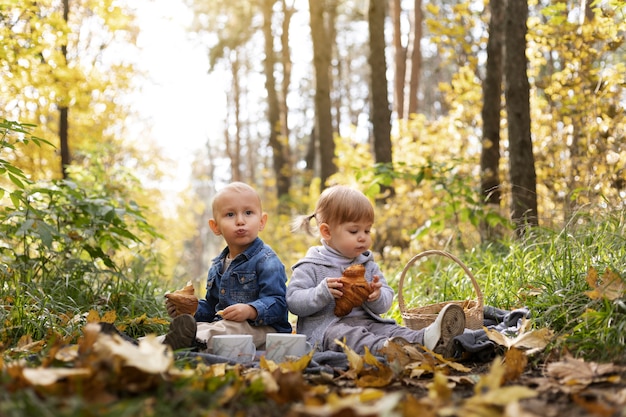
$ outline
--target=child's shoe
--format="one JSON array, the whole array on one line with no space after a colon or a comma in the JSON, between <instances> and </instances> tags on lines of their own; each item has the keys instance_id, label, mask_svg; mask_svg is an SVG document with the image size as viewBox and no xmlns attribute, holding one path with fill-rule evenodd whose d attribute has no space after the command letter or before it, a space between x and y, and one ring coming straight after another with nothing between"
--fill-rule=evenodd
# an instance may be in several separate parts
<instances>
[{"instance_id":1,"label":"child's shoe","mask_svg":"<svg viewBox=\"0 0 626 417\"><path fill-rule=\"evenodd\" d=\"M165 338L163 343L169 345L174 350L194 347L197 327L196 322L193 316L188 314L184 314L178 316L173 319L170 325L170 329Z\"/></svg>"},{"instance_id":2,"label":"child's shoe","mask_svg":"<svg viewBox=\"0 0 626 417\"><path fill-rule=\"evenodd\" d=\"M454 338L464 332L466 320L463 309L459 305L453 304L447 304L440 312L434 322L424 329L424 346L433 351L447 358L453 358L455 353L454 344Z\"/></svg>"}]
</instances>

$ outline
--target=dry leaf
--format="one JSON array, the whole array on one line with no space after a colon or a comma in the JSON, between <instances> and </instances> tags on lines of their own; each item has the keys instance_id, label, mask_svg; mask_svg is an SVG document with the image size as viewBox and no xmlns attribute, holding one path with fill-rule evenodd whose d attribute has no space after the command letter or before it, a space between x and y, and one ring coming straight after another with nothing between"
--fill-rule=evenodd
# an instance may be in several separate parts
<instances>
[{"instance_id":1,"label":"dry leaf","mask_svg":"<svg viewBox=\"0 0 626 417\"><path fill-rule=\"evenodd\" d=\"M351 379L356 379L362 370L363 369L364 361L362 357L349 347L343 342L335 339L335 343L342 347L347 356L349 364L349 368L348 371L344 372L343 375Z\"/></svg>"},{"instance_id":2,"label":"dry leaf","mask_svg":"<svg viewBox=\"0 0 626 417\"><path fill-rule=\"evenodd\" d=\"M616 415L619 410L616 408L599 401L598 402L598 398L590 399L585 396L578 394L572 394L572 400L592 415L596 416L605 417L610 417Z\"/></svg>"},{"instance_id":3,"label":"dry leaf","mask_svg":"<svg viewBox=\"0 0 626 417\"><path fill-rule=\"evenodd\" d=\"M444 374L440 372L435 372L432 383L428 384L428 394L429 398L436 401L441 404L447 403L450 399L452 395L452 388L456 385L452 382L450 382Z\"/></svg>"},{"instance_id":4,"label":"dry leaf","mask_svg":"<svg viewBox=\"0 0 626 417\"><path fill-rule=\"evenodd\" d=\"M483 327L489 339L502 346L504 346L508 349L515 347L516 349L526 350L526 354L530 355L544 349L553 338L553 332L547 328L525 332L524 330L525 326L523 324L519 334L513 338L504 335L496 330Z\"/></svg>"},{"instance_id":5,"label":"dry leaf","mask_svg":"<svg viewBox=\"0 0 626 417\"><path fill-rule=\"evenodd\" d=\"M101 334L94 345L94 350L102 359L113 360L121 366L129 367L133 367L147 374L160 374L166 372L174 366L174 359L171 350L164 344L157 340L156 335L149 335L139 340L139 344L137 345L121 341L120 337L113 337L107 334Z\"/></svg>"},{"instance_id":6,"label":"dry leaf","mask_svg":"<svg viewBox=\"0 0 626 417\"><path fill-rule=\"evenodd\" d=\"M615 378L610 377L619 372L618 368L612 363L600 364L592 362L586 362L582 359L578 359L568 356L562 361L551 363L547 365L547 374L551 377L559 380L560 384L586 386L592 383L601 382L618 382Z\"/></svg>"},{"instance_id":7,"label":"dry leaf","mask_svg":"<svg viewBox=\"0 0 626 417\"><path fill-rule=\"evenodd\" d=\"M49 386L59 382L59 381L70 378L85 378L91 376L91 370L83 368L72 369L66 368L23 368L22 373L23 377L33 386Z\"/></svg>"},{"instance_id":8,"label":"dry leaf","mask_svg":"<svg viewBox=\"0 0 626 417\"><path fill-rule=\"evenodd\" d=\"M599 277L596 269L592 267L589 270L586 279L587 283L593 288L591 291L587 291L586 294L590 299L598 299L603 298L611 301L622 298L626 295L626 283L622 280L618 274L612 271L607 268L601 278Z\"/></svg>"},{"instance_id":9,"label":"dry leaf","mask_svg":"<svg viewBox=\"0 0 626 417\"><path fill-rule=\"evenodd\" d=\"M518 348L512 348L506 351L504 360L505 372L503 376L503 383L513 381L517 379L521 376L525 369L528 362L528 358L526 354Z\"/></svg>"}]
</instances>

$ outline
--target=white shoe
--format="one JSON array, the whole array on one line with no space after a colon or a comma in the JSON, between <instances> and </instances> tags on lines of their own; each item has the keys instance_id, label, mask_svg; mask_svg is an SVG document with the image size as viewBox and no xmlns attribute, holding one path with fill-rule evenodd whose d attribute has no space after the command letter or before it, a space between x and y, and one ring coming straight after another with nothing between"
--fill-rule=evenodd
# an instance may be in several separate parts
<instances>
[{"instance_id":1,"label":"white shoe","mask_svg":"<svg viewBox=\"0 0 626 417\"><path fill-rule=\"evenodd\" d=\"M453 304L448 304L440 311L435 321L424 329L424 346L433 351L440 354L446 358L450 358L454 356L454 337L463 333L465 328L465 315L463 310L459 305Z\"/></svg>"}]
</instances>

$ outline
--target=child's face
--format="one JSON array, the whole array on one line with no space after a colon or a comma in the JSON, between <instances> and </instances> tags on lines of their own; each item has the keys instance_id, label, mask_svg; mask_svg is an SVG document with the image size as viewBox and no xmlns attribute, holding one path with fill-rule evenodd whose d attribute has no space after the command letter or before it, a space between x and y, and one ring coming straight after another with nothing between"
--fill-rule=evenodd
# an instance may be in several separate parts
<instances>
[{"instance_id":1,"label":"child's face","mask_svg":"<svg viewBox=\"0 0 626 417\"><path fill-rule=\"evenodd\" d=\"M231 256L235 256L244 251L256 238L259 232L263 230L268 216L262 212L261 206L257 194L251 191L238 192L233 190L222 193L214 205L214 217L209 220L209 226L216 235L222 235L228 245Z\"/></svg>"},{"instance_id":2,"label":"child's face","mask_svg":"<svg viewBox=\"0 0 626 417\"><path fill-rule=\"evenodd\" d=\"M369 249L372 243L371 231L372 223L366 222L349 222L331 227L327 227L325 231L322 235L329 245L346 257L350 258L354 258L361 254ZM322 226L320 230L322 233Z\"/></svg>"}]
</instances>

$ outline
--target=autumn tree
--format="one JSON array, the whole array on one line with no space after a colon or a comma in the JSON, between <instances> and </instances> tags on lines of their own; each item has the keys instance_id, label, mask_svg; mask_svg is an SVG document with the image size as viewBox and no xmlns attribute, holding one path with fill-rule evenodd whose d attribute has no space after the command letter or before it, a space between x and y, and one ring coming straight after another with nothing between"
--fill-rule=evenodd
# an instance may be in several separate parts
<instances>
[{"instance_id":1,"label":"autumn tree","mask_svg":"<svg viewBox=\"0 0 626 417\"><path fill-rule=\"evenodd\" d=\"M385 10L384 3L379 1L369 1L368 20L370 51L368 59L371 73L371 88L372 100L371 119L373 131L374 157L376 163L392 165L392 147L390 135L391 129L391 114L388 96L388 85L386 71L384 24L385 20ZM383 191L386 199L393 196L394 192L393 187L385 187Z\"/></svg>"},{"instance_id":2,"label":"autumn tree","mask_svg":"<svg viewBox=\"0 0 626 417\"><path fill-rule=\"evenodd\" d=\"M481 195L485 204L496 208L500 207L501 192L500 173L500 134L502 82L503 60L504 11L506 6L504 1L490 1L489 6L490 12L489 35L487 46L486 74L483 83L483 95L482 120L483 124L481 158ZM487 237L491 235L490 225L485 224Z\"/></svg>"},{"instance_id":3,"label":"autumn tree","mask_svg":"<svg viewBox=\"0 0 626 417\"><path fill-rule=\"evenodd\" d=\"M421 69L422 56L421 49L423 17L421 0L415 0L413 10L413 19L403 18L404 11L400 0L390 0L390 12L393 29L394 63L394 107L398 118L403 119L417 113L418 105L419 82L421 74ZM408 85L409 89L408 96L409 100L407 112L405 104L407 69L407 60L409 56L410 51L409 81ZM408 25L413 27L403 30L402 21L408 21Z\"/></svg>"},{"instance_id":4,"label":"autumn tree","mask_svg":"<svg viewBox=\"0 0 626 417\"><path fill-rule=\"evenodd\" d=\"M19 165L31 173L34 179L62 177L70 161L74 164L87 164L84 155L105 143L119 145L120 141L113 138L125 130L124 121L132 112L120 97L132 90L131 75L136 71L135 64L127 55L120 56L117 47L132 50L137 34L133 12L123 4L113 1L98 1L84 0L73 2L43 2L31 1L15 2L3 10L0 20L0 36L4 40L0 46L3 64L0 68L0 105L5 117L37 125L35 135L48 139L58 147L58 151L43 146L19 157ZM70 156L69 147L74 150Z\"/></svg>"},{"instance_id":5,"label":"autumn tree","mask_svg":"<svg viewBox=\"0 0 626 417\"><path fill-rule=\"evenodd\" d=\"M522 233L525 227L538 225L535 164L531 137L529 85L527 71L528 65L526 55L526 39L528 11L528 5L526 0L510 0L506 10L505 39L506 55L504 67L506 80L505 91L508 127L510 176L512 193L511 202L511 216L516 225L518 232Z\"/></svg>"},{"instance_id":6,"label":"autumn tree","mask_svg":"<svg viewBox=\"0 0 626 417\"><path fill-rule=\"evenodd\" d=\"M330 65L331 49L327 39L328 28L326 22L326 0L309 0L310 24L313 46L313 65L315 77L315 125L314 136L319 148L320 162L320 176L322 187L326 185L328 179L337 169L334 161L335 155L335 147L332 123L330 95L331 91L330 74Z\"/></svg>"},{"instance_id":7,"label":"autumn tree","mask_svg":"<svg viewBox=\"0 0 626 417\"><path fill-rule=\"evenodd\" d=\"M286 112L286 102L284 98L280 101L274 74L277 61L274 46L274 36L272 29L273 6L277 2L274 0L263 0L262 6L265 59L264 64L265 80L268 102L268 120L270 127L269 142L273 152L273 165L277 188L277 196L279 200L288 198L293 168L293 163L288 138L288 130ZM288 49L282 53L283 70L283 74L287 73L282 84L283 92L282 96L285 97L289 89L289 65L290 61L289 52L289 17L292 12L286 9L286 3L282 1L284 13L284 21L288 23L282 25L281 46Z\"/></svg>"}]
</instances>

